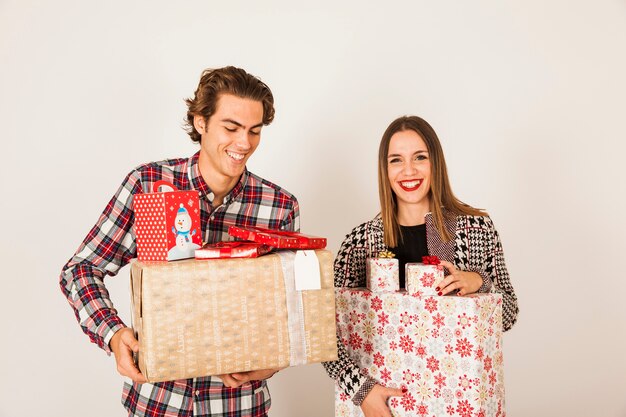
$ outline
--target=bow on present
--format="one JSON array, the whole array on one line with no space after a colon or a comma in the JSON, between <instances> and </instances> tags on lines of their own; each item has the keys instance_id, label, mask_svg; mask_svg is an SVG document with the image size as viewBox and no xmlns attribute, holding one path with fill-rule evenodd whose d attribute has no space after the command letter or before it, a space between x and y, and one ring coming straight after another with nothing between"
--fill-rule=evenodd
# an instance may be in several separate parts
<instances>
[{"instance_id":1,"label":"bow on present","mask_svg":"<svg viewBox=\"0 0 626 417\"><path fill-rule=\"evenodd\" d=\"M438 257L433 255L434 256L423 256L422 259L422 263L425 265L439 265L440 263L440 261Z\"/></svg>"},{"instance_id":2,"label":"bow on present","mask_svg":"<svg viewBox=\"0 0 626 417\"><path fill-rule=\"evenodd\" d=\"M395 256L395 254L393 252L389 251L382 251L378 253L378 258L394 258Z\"/></svg>"}]
</instances>

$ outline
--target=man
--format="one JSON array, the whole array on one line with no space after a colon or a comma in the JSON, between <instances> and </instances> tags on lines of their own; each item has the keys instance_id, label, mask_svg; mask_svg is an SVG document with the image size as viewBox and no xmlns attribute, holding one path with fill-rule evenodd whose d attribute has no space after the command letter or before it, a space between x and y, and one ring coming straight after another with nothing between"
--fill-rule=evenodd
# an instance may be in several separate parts
<instances>
[{"instance_id":1,"label":"man","mask_svg":"<svg viewBox=\"0 0 626 417\"><path fill-rule=\"evenodd\" d=\"M187 127L192 140L200 144L200 151L191 157L144 164L130 172L76 253L64 267L60 279L61 289L71 305L84 332L107 353L114 353L119 373L131 379L133 383L125 383L122 402L131 416L210 416L214 415L265 416L270 405L270 397L265 380L278 370L266 370L149 384L133 362L133 353L138 351L139 343L117 315L104 284L104 275L114 275L136 255L136 244L133 229L133 195L151 191L153 182L164 179L180 190L199 190L201 211L202 239L211 243L227 239L228 224L299 231L299 207L296 198L281 188L247 171L246 163L259 144L262 127L271 123L274 117L273 96L267 85L238 67L225 68L204 71L194 97L188 100Z\"/></svg>"}]
</instances>

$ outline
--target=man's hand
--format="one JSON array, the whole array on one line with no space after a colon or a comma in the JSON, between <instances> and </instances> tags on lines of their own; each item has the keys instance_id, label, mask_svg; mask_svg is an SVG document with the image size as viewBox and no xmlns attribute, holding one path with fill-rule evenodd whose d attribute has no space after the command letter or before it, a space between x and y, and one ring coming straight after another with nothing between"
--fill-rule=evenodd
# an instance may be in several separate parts
<instances>
[{"instance_id":1,"label":"man's hand","mask_svg":"<svg viewBox=\"0 0 626 417\"><path fill-rule=\"evenodd\" d=\"M122 375L131 378L134 382L141 383L147 382L146 378L141 373L136 366L133 359L133 352L139 352L139 343L135 337L131 328L123 328L114 334L110 342L111 349L114 353L117 365L117 371Z\"/></svg>"},{"instance_id":2,"label":"man's hand","mask_svg":"<svg viewBox=\"0 0 626 417\"><path fill-rule=\"evenodd\" d=\"M281 369L267 369L265 370L257 370L245 372L227 374L219 375L217 376L223 381L224 385L230 388L237 388L246 383L251 381L258 380L263 380L268 379Z\"/></svg>"},{"instance_id":3,"label":"man's hand","mask_svg":"<svg viewBox=\"0 0 626 417\"><path fill-rule=\"evenodd\" d=\"M392 417L391 411L387 405L387 399L391 396L403 396L405 392L406 388L402 389L386 388L376 383L367 395L361 404L361 408L365 417Z\"/></svg>"}]
</instances>

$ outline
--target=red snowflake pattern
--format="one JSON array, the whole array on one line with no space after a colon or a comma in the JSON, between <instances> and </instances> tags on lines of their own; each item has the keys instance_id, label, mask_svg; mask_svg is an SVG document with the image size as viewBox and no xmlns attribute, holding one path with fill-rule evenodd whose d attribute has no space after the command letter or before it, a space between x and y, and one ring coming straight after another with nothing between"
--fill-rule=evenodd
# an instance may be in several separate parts
<instances>
[{"instance_id":1,"label":"red snowflake pattern","mask_svg":"<svg viewBox=\"0 0 626 417\"><path fill-rule=\"evenodd\" d=\"M405 326L407 326L411 324L412 322L413 316L411 315L407 312L403 312L400 316L400 322Z\"/></svg>"},{"instance_id":2,"label":"red snowflake pattern","mask_svg":"<svg viewBox=\"0 0 626 417\"><path fill-rule=\"evenodd\" d=\"M431 357L427 358L427 365L426 367L434 373L435 371L439 370L439 360L438 360L433 356L429 356Z\"/></svg>"},{"instance_id":3,"label":"red snowflake pattern","mask_svg":"<svg viewBox=\"0 0 626 417\"><path fill-rule=\"evenodd\" d=\"M497 381L497 376L495 372L491 372L489 375L489 383L494 386Z\"/></svg>"},{"instance_id":4,"label":"red snowflake pattern","mask_svg":"<svg viewBox=\"0 0 626 417\"><path fill-rule=\"evenodd\" d=\"M425 287L431 287L433 284L435 280L434 274L432 273L425 272L420 278L421 284Z\"/></svg>"},{"instance_id":5,"label":"red snowflake pattern","mask_svg":"<svg viewBox=\"0 0 626 417\"><path fill-rule=\"evenodd\" d=\"M406 335L400 337L400 342L399 344L404 353L412 352L413 350L414 343L410 336Z\"/></svg>"},{"instance_id":6,"label":"red snowflake pattern","mask_svg":"<svg viewBox=\"0 0 626 417\"><path fill-rule=\"evenodd\" d=\"M390 405L394 408L397 408L399 404L397 397L393 397L390 401Z\"/></svg>"},{"instance_id":7,"label":"red snowflake pattern","mask_svg":"<svg viewBox=\"0 0 626 417\"><path fill-rule=\"evenodd\" d=\"M427 353L427 351L426 346L425 346L420 343L420 344L416 346L415 350L417 355L421 358L424 358Z\"/></svg>"},{"instance_id":8,"label":"red snowflake pattern","mask_svg":"<svg viewBox=\"0 0 626 417\"><path fill-rule=\"evenodd\" d=\"M484 361L484 367L487 372L489 372L492 368L492 360L490 357L486 357Z\"/></svg>"},{"instance_id":9,"label":"red snowflake pattern","mask_svg":"<svg viewBox=\"0 0 626 417\"><path fill-rule=\"evenodd\" d=\"M365 342L363 346L364 353L371 354L373 350L373 346L371 342Z\"/></svg>"},{"instance_id":10,"label":"red snowflake pattern","mask_svg":"<svg viewBox=\"0 0 626 417\"><path fill-rule=\"evenodd\" d=\"M462 388L464 392L465 391L471 388L472 382L472 380L468 378L466 374L465 374L459 378L459 382L458 386Z\"/></svg>"},{"instance_id":11,"label":"red snowflake pattern","mask_svg":"<svg viewBox=\"0 0 626 417\"><path fill-rule=\"evenodd\" d=\"M440 373L439 374L434 376L434 381L435 385L439 388L444 388L442 387L446 386L446 377Z\"/></svg>"},{"instance_id":12,"label":"red snowflake pattern","mask_svg":"<svg viewBox=\"0 0 626 417\"><path fill-rule=\"evenodd\" d=\"M389 324L389 315L387 314L383 311L381 311L381 312L378 316L378 323L382 326Z\"/></svg>"},{"instance_id":13,"label":"red snowflake pattern","mask_svg":"<svg viewBox=\"0 0 626 417\"><path fill-rule=\"evenodd\" d=\"M377 367L381 367L384 366L385 357L381 353L377 352L373 354L373 362Z\"/></svg>"},{"instance_id":14,"label":"red snowflake pattern","mask_svg":"<svg viewBox=\"0 0 626 417\"><path fill-rule=\"evenodd\" d=\"M362 339L358 333L355 332L350 334L349 343L350 346L355 350L357 350L361 348L363 339Z\"/></svg>"},{"instance_id":15,"label":"red snowflake pattern","mask_svg":"<svg viewBox=\"0 0 626 417\"><path fill-rule=\"evenodd\" d=\"M401 398L401 404L405 411L411 411L415 410L416 401L410 392L408 392L403 396Z\"/></svg>"},{"instance_id":16,"label":"red snowflake pattern","mask_svg":"<svg viewBox=\"0 0 626 417\"><path fill-rule=\"evenodd\" d=\"M459 354L462 357L470 356L473 348L473 346L466 338L462 339L457 339L455 349Z\"/></svg>"},{"instance_id":17,"label":"red snowflake pattern","mask_svg":"<svg viewBox=\"0 0 626 417\"><path fill-rule=\"evenodd\" d=\"M462 314L457 316L458 317L458 321L457 324L461 326L463 330L467 327L470 327L471 325L470 317L469 319L464 311Z\"/></svg>"},{"instance_id":18,"label":"red snowflake pattern","mask_svg":"<svg viewBox=\"0 0 626 417\"><path fill-rule=\"evenodd\" d=\"M428 414L428 407L426 404L422 403L420 403L417 407L416 411L419 416L424 417Z\"/></svg>"},{"instance_id":19,"label":"red snowflake pattern","mask_svg":"<svg viewBox=\"0 0 626 417\"><path fill-rule=\"evenodd\" d=\"M381 380L385 383L389 382L391 379L391 373L387 368L383 369L382 368L380 376Z\"/></svg>"},{"instance_id":20,"label":"red snowflake pattern","mask_svg":"<svg viewBox=\"0 0 626 417\"><path fill-rule=\"evenodd\" d=\"M446 318L439 313L438 313L434 316L433 317L433 325L437 327L438 328L442 328L440 327L444 326L444 319Z\"/></svg>"},{"instance_id":21,"label":"red snowflake pattern","mask_svg":"<svg viewBox=\"0 0 626 417\"><path fill-rule=\"evenodd\" d=\"M484 351L482 347L478 347L475 352L475 358L480 361L484 356Z\"/></svg>"},{"instance_id":22,"label":"red snowflake pattern","mask_svg":"<svg viewBox=\"0 0 626 417\"><path fill-rule=\"evenodd\" d=\"M377 296L371 299L371 306L374 311L378 311L382 309L382 300Z\"/></svg>"},{"instance_id":23,"label":"red snowflake pattern","mask_svg":"<svg viewBox=\"0 0 626 417\"><path fill-rule=\"evenodd\" d=\"M438 338L439 336L439 330L435 328L436 329L432 329L431 334L433 338Z\"/></svg>"},{"instance_id":24,"label":"red snowflake pattern","mask_svg":"<svg viewBox=\"0 0 626 417\"><path fill-rule=\"evenodd\" d=\"M446 411L449 415L453 415L455 412L454 407L450 405L448 405Z\"/></svg>"},{"instance_id":25,"label":"red snowflake pattern","mask_svg":"<svg viewBox=\"0 0 626 417\"><path fill-rule=\"evenodd\" d=\"M458 402L457 406L456 411L461 417L472 417L472 413L474 409L475 408L470 405L468 400L463 400Z\"/></svg>"},{"instance_id":26,"label":"red snowflake pattern","mask_svg":"<svg viewBox=\"0 0 626 417\"><path fill-rule=\"evenodd\" d=\"M437 311L437 301L435 298L431 297L426 299L425 300L425 309L431 313L432 314L436 309Z\"/></svg>"},{"instance_id":27,"label":"red snowflake pattern","mask_svg":"<svg viewBox=\"0 0 626 417\"><path fill-rule=\"evenodd\" d=\"M451 345L447 344L445 347L445 351L447 354L451 354L453 351L453 347Z\"/></svg>"},{"instance_id":28,"label":"red snowflake pattern","mask_svg":"<svg viewBox=\"0 0 626 417\"><path fill-rule=\"evenodd\" d=\"M345 393L341 392L339 396L341 401L345 402L346 401L348 400L348 396Z\"/></svg>"}]
</instances>

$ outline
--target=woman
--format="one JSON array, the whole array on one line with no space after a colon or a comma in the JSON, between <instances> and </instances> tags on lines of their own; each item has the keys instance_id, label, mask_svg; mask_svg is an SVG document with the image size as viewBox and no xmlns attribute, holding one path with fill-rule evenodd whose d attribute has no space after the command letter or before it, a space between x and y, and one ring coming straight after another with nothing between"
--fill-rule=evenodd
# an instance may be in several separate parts
<instances>
[{"instance_id":1,"label":"woman","mask_svg":"<svg viewBox=\"0 0 626 417\"><path fill-rule=\"evenodd\" d=\"M404 265L408 262L419 262L424 255L437 255L448 273L437 289L440 296L453 293L461 296L477 292L497 292L503 296L503 330L509 330L516 321L518 310L517 301L506 268L499 236L491 220L484 211L471 207L457 199L452 192L449 182L442 148L435 131L425 120L415 116L404 116L393 121L383 135L379 149L378 177L381 213L372 220L358 226L345 238L335 261L335 287L365 287L365 259L386 250L394 251L400 262L400 286L404 288ZM357 365L351 360L342 344L338 342L339 360L323 364L329 375L338 382L340 389L360 407L366 417L392 416L386 404L388 397L404 395L402 390L383 387L370 377L363 375Z\"/></svg>"}]
</instances>

